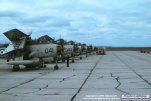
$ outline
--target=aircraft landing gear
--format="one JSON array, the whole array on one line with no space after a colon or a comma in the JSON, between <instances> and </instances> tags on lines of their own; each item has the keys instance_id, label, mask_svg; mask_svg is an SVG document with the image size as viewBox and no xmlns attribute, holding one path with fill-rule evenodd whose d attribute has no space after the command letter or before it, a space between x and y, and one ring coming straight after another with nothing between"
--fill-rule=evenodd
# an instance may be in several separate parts
<instances>
[{"instance_id":1,"label":"aircraft landing gear","mask_svg":"<svg viewBox=\"0 0 151 101\"><path fill-rule=\"evenodd\" d=\"M57 64L54 66L54 70L58 70L59 68Z\"/></svg>"},{"instance_id":2,"label":"aircraft landing gear","mask_svg":"<svg viewBox=\"0 0 151 101\"><path fill-rule=\"evenodd\" d=\"M41 63L40 68L46 68L47 66L43 63Z\"/></svg>"},{"instance_id":3,"label":"aircraft landing gear","mask_svg":"<svg viewBox=\"0 0 151 101\"><path fill-rule=\"evenodd\" d=\"M44 65L43 68L46 68L48 66Z\"/></svg>"},{"instance_id":4,"label":"aircraft landing gear","mask_svg":"<svg viewBox=\"0 0 151 101\"><path fill-rule=\"evenodd\" d=\"M86 53L86 57L88 57L87 52Z\"/></svg>"},{"instance_id":5,"label":"aircraft landing gear","mask_svg":"<svg viewBox=\"0 0 151 101\"><path fill-rule=\"evenodd\" d=\"M83 57L80 57L80 61L82 58Z\"/></svg>"},{"instance_id":6,"label":"aircraft landing gear","mask_svg":"<svg viewBox=\"0 0 151 101\"><path fill-rule=\"evenodd\" d=\"M43 59L40 59L39 67L42 68L46 68L46 64L45 66Z\"/></svg>"},{"instance_id":7,"label":"aircraft landing gear","mask_svg":"<svg viewBox=\"0 0 151 101\"><path fill-rule=\"evenodd\" d=\"M75 62L73 58L72 61L73 64Z\"/></svg>"},{"instance_id":8,"label":"aircraft landing gear","mask_svg":"<svg viewBox=\"0 0 151 101\"><path fill-rule=\"evenodd\" d=\"M58 70L59 68L58 63L58 59L57 56L55 60L56 64L54 67L54 70Z\"/></svg>"},{"instance_id":9,"label":"aircraft landing gear","mask_svg":"<svg viewBox=\"0 0 151 101\"><path fill-rule=\"evenodd\" d=\"M13 71L19 71L20 69L19 65L13 65Z\"/></svg>"}]
</instances>

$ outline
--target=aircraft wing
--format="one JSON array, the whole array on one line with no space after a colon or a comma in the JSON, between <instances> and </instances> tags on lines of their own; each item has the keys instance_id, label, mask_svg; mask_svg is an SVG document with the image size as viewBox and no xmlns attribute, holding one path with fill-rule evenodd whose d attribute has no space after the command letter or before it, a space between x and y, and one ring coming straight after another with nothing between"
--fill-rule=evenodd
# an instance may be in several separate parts
<instances>
[{"instance_id":1,"label":"aircraft wing","mask_svg":"<svg viewBox=\"0 0 151 101\"><path fill-rule=\"evenodd\" d=\"M40 62L37 60L33 60L35 61L29 60L21 60L17 61L11 61L7 62L7 64L12 65L27 65L36 63Z\"/></svg>"}]
</instances>

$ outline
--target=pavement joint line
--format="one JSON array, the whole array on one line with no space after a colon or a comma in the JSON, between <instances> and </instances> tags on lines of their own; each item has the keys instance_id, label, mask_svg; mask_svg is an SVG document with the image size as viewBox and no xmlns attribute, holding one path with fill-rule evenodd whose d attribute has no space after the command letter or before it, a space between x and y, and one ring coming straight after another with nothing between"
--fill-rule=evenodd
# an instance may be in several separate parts
<instances>
[{"instance_id":1,"label":"pavement joint line","mask_svg":"<svg viewBox=\"0 0 151 101\"><path fill-rule=\"evenodd\" d=\"M75 97L79 94L77 93L80 93L81 90L89 78L93 71L96 67L100 61L103 57L104 56L100 56L100 57L97 61L94 66L91 70L87 77L84 81L81 86L78 90L73 96L71 99L71 101L74 101Z\"/></svg>"},{"instance_id":2,"label":"pavement joint line","mask_svg":"<svg viewBox=\"0 0 151 101\"><path fill-rule=\"evenodd\" d=\"M110 66L109 70L108 72L104 72L96 73L97 74L111 74L106 76L99 75L95 75L95 70L99 69L101 68L98 68L100 64L104 66L107 64L99 63L98 64L84 85L76 96L73 100L78 100L75 98L79 98L79 95L81 98L81 93L83 96L83 92L85 95L85 92L90 91L90 92L92 91L96 92L96 91L100 92L99 90L103 89L102 90L101 92L107 91L107 92L111 90L111 91L116 92L119 94L122 94L122 92L117 91L115 88L115 86L120 89L130 92L135 93L135 92L138 93L142 91L143 91L142 94L145 91L150 92L151 90L151 86L141 86L139 85L133 88L132 89L133 85L131 86L127 85L127 84L127 80L123 80L122 76L127 77L126 79L130 79L128 82L129 84L129 81L132 81L137 78L137 80L144 81L144 80L139 77L136 73L123 64L123 62L122 62L111 53L112 58L115 58L116 61L112 61L112 63L117 62L121 64L122 64L119 69L118 67L119 71L123 70L122 72L114 72L114 70L116 71L116 69L109 65ZM49 90L54 89L52 90L58 89L73 89L71 88L57 88L59 87L51 88L49 84L49 88L47 88L47 83L40 87L37 87L35 90L33 87L33 90L27 87L28 90L21 93L20 92L16 92L16 90L18 91L22 90L26 90L26 87L18 87L11 90L7 92L7 91L1 94L0 94L1 96L5 95L4 97L8 95L12 95L14 97L27 97L29 96L25 94L35 93L33 94L41 97L45 95L66 95L63 90L62 90L61 94L57 92L58 93L52 93L46 92L45 94L45 90ZM85 87L91 78L93 74L96 80L97 76L98 76L98 80L101 79L108 79L109 76L113 81L116 84L111 88L109 88L101 86L100 88L93 88ZM147 80L149 79L144 75L147 70L146 69L144 73L140 72L140 70L144 69L142 65L141 64L141 68L134 68L136 67L140 64L139 63L135 65L135 59L134 61L134 66L132 61L126 59L134 59L136 58L132 56L126 56L126 54L115 53L113 52L114 54L118 56L124 61L133 69L143 78ZM91 66L89 65L91 67L86 74L84 78L81 82L78 87L73 90L74 92L75 93L66 94L70 96L70 100L77 91L89 74L91 69L92 69L97 61L99 57L97 57L93 62ZM62 79L57 80L58 82L60 81L64 83L63 81L66 80L68 81L73 79L74 77L72 78L68 77L69 75L65 76L60 78ZM62 73L55 71L51 70L53 69L47 69L53 71L46 75L47 77L50 74L55 74L60 75L65 74L67 73ZM70 76L74 75L78 75L80 73L70 73ZM25 78L23 82L22 79L20 83L24 82L32 78L27 78L26 80ZM125 68L131 72L130 74L125 74L130 72L125 72ZM45 74L44 70L43 73L41 73L33 77L41 76L39 75L44 74ZM65 65L61 70L68 70ZM142 63L144 63L141 59L137 59L136 64L138 60L139 61ZM10 86L8 87L6 87L2 90L5 90L9 88ZM120 70L121 66L125 67L124 68ZM44 78L45 76L41 78L38 78L35 80ZM11 86L14 86L19 84L19 82L14 85ZM44 91L39 91L37 94L37 90L42 90ZM114 68L113 72L110 68ZM72 68L68 69L72 71ZM149 67L150 65L145 65ZM143 84L148 85L148 84L143 83ZM145 57L144 56L144 61L145 61ZM37 74L37 71L34 73ZM75 71L77 70L79 69L75 69ZM149 60L149 58L146 58L147 59ZM104 57L103 60L104 62ZM151 83L150 80L149 82ZM122 86L125 85L127 86ZM135 55L137 55L136 53ZM110 62L109 60L108 62ZM130 65L129 63L130 61ZM85 65L84 63L83 65ZM122 74L123 72L124 74ZM131 74L132 72L132 76ZM149 77L148 75L147 77ZM140 56L141 58L141 55ZM145 63L146 64L146 61ZM148 64L148 61L147 63ZM110 73L111 72L113 73ZM111 84L112 86L112 83ZM15 92L17 93L14 93ZM23 95L24 94L26 95Z\"/></svg>"},{"instance_id":3,"label":"pavement joint line","mask_svg":"<svg viewBox=\"0 0 151 101\"><path fill-rule=\"evenodd\" d=\"M7 89L8 90L1 91L0 94L7 94L5 92L9 91L10 90L18 87L22 85L26 84L35 80L36 79L41 77L50 73L51 72L44 72L39 74L42 74L38 76L24 82L12 87ZM65 64L62 64L64 65L60 67L61 70L64 66L65 68ZM38 88L40 89L38 91L42 90L42 88ZM55 72L55 71L56 70L52 71ZM47 85L46 84L46 86L47 86ZM36 90L36 92L37 92L37 91ZM33 93L34 93L34 92L33 91Z\"/></svg>"},{"instance_id":4,"label":"pavement joint line","mask_svg":"<svg viewBox=\"0 0 151 101\"><path fill-rule=\"evenodd\" d=\"M131 70L140 78L146 82L147 84L151 86L151 83L147 80L145 79L132 68L127 62L122 60L120 57L115 54L113 55L118 58L124 65L125 63L125 67L126 66Z\"/></svg>"},{"instance_id":5,"label":"pavement joint line","mask_svg":"<svg viewBox=\"0 0 151 101\"><path fill-rule=\"evenodd\" d=\"M10 93L3 93L1 94L7 95L11 95L17 97L27 97L25 96L16 94Z\"/></svg>"},{"instance_id":6,"label":"pavement joint line","mask_svg":"<svg viewBox=\"0 0 151 101\"><path fill-rule=\"evenodd\" d=\"M35 80L36 79L41 77L50 73L51 72L44 72L42 73L41 74L41 75L33 78L29 80L19 84L20 85L17 85L13 87L9 88L6 90L0 92L0 94L2 94L12 89L16 88L20 86L28 83ZM60 69L61 69L66 65L64 65L62 66L61 67ZM41 90L40 87L38 91Z\"/></svg>"},{"instance_id":7,"label":"pavement joint line","mask_svg":"<svg viewBox=\"0 0 151 101\"><path fill-rule=\"evenodd\" d=\"M39 76L33 78L29 80L19 84L20 85L17 85L7 89L8 90L1 91L0 94L4 93L12 89L16 88L20 86L28 83L33 81L38 78L48 74L49 73L51 72L46 72L48 73L42 74Z\"/></svg>"}]
</instances>

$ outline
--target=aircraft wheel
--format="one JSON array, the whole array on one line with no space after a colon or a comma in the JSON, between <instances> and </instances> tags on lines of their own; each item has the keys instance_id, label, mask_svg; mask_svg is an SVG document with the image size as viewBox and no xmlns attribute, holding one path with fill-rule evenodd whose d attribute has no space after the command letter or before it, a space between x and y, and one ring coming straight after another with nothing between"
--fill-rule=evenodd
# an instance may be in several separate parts
<instances>
[{"instance_id":1,"label":"aircraft wheel","mask_svg":"<svg viewBox=\"0 0 151 101\"><path fill-rule=\"evenodd\" d=\"M58 65L55 65L54 68L54 70L58 70L59 69Z\"/></svg>"},{"instance_id":2,"label":"aircraft wheel","mask_svg":"<svg viewBox=\"0 0 151 101\"><path fill-rule=\"evenodd\" d=\"M82 58L83 57L80 57L80 61Z\"/></svg>"},{"instance_id":3,"label":"aircraft wheel","mask_svg":"<svg viewBox=\"0 0 151 101\"><path fill-rule=\"evenodd\" d=\"M42 67L46 68L48 66L45 65Z\"/></svg>"},{"instance_id":4,"label":"aircraft wheel","mask_svg":"<svg viewBox=\"0 0 151 101\"><path fill-rule=\"evenodd\" d=\"M44 62L42 60L39 65L40 68L43 68L44 66Z\"/></svg>"},{"instance_id":5,"label":"aircraft wheel","mask_svg":"<svg viewBox=\"0 0 151 101\"><path fill-rule=\"evenodd\" d=\"M17 69L14 65L13 67L13 71L17 71Z\"/></svg>"},{"instance_id":6,"label":"aircraft wheel","mask_svg":"<svg viewBox=\"0 0 151 101\"><path fill-rule=\"evenodd\" d=\"M13 71L19 71L20 69L21 68L17 65L14 65L13 67Z\"/></svg>"},{"instance_id":7,"label":"aircraft wheel","mask_svg":"<svg viewBox=\"0 0 151 101\"><path fill-rule=\"evenodd\" d=\"M72 61L73 64L75 62L73 58Z\"/></svg>"}]
</instances>

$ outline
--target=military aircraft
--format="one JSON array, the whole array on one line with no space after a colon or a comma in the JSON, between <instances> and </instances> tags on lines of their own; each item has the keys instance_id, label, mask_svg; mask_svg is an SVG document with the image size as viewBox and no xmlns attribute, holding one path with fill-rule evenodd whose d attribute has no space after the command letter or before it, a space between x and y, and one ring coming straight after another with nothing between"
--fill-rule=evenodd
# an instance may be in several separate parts
<instances>
[{"instance_id":1,"label":"military aircraft","mask_svg":"<svg viewBox=\"0 0 151 101\"><path fill-rule=\"evenodd\" d=\"M73 63L74 61L74 57L73 59L74 53L74 45L73 45L69 42L68 42L63 39L60 39L56 40L57 44L61 47L62 47L61 54L63 63L65 60L66 59L68 58L66 57L73 58L71 59Z\"/></svg>"},{"instance_id":2,"label":"military aircraft","mask_svg":"<svg viewBox=\"0 0 151 101\"><path fill-rule=\"evenodd\" d=\"M71 45L71 44L67 42L63 39L54 40L54 39L47 35L46 35L39 37L37 40L40 42L49 42L50 44L55 43L53 44L58 44L57 50L57 54L58 53L56 57L52 58L54 57L49 57L43 58L44 62L49 63L61 60L64 62L65 62L65 60L67 57L68 55L71 59L73 52L73 45ZM72 57L72 62L74 62L73 58Z\"/></svg>"},{"instance_id":3,"label":"military aircraft","mask_svg":"<svg viewBox=\"0 0 151 101\"><path fill-rule=\"evenodd\" d=\"M89 45L87 49L87 51L90 55L94 50L94 49L92 45Z\"/></svg>"},{"instance_id":4,"label":"military aircraft","mask_svg":"<svg viewBox=\"0 0 151 101\"><path fill-rule=\"evenodd\" d=\"M27 67L25 68L32 68L37 66L40 67L45 67L44 63L43 58L50 57L56 57L57 55L57 49L58 45L57 44L49 43L41 43L35 40L32 40L30 36L22 32L17 29L13 29L8 31L4 33L3 33L11 42L8 46L7 48L2 51L1 51L0 55L6 55L7 53L7 64L12 65L13 69L13 71L17 71L20 70L20 65L23 65ZM54 69L58 69L57 63L54 67Z\"/></svg>"},{"instance_id":5,"label":"military aircraft","mask_svg":"<svg viewBox=\"0 0 151 101\"><path fill-rule=\"evenodd\" d=\"M82 55L81 57L82 53L82 47L80 43L75 43L74 46L74 56L77 56L81 58L79 59L82 59Z\"/></svg>"},{"instance_id":6,"label":"military aircraft","mask_svg":"<svg viewBox=\"0 0 151 101\"><path fill-rule=\"evenodd\" d=\"M81 44L81 49L83 56L85 54L87 58L88 56L88 46L85 44Z\"/></svg>"}]
</instances>

